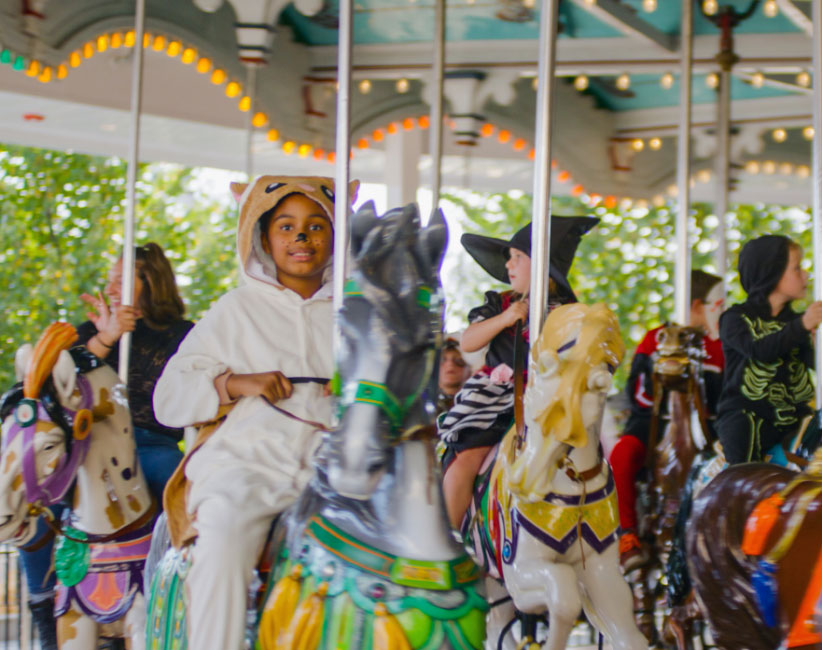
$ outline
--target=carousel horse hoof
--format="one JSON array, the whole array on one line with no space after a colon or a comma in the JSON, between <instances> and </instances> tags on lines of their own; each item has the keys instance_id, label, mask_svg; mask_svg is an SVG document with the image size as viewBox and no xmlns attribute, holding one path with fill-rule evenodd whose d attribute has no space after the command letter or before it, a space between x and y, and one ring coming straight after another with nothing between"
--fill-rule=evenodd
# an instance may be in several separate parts
<instances>
[{"instance_id":1,"label":"carousel horse hoof","mask_svg":"<svg viewBox=\"0 0 822 650\"><path fill-rule=\"evenodd\" d=\"M619 540L620 568L625 576L649 564L651 559L647 549L634 532L627 532L622 535Z\"/></svg>"}]
</instances>

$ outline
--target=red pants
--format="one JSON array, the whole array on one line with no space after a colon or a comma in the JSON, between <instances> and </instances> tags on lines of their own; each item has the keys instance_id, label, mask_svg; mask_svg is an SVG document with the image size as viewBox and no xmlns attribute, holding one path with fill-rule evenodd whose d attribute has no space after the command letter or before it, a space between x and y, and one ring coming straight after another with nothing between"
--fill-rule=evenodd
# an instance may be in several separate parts
<instances>
[{"instance_id":1,"label":"red pants","mask_svg":"<svg viewBox=\"0 0 822 650\"><path fill-rule=\"evenodd\" d=\"M623 531L631 529L636 532L637 526L636 500L637 496L636 476L645 464L646 456L646 448L642 441L631 435L623 435L613 448L609 461L611 466L617 493L620 524Z\"/></svg>"}]
</instances>

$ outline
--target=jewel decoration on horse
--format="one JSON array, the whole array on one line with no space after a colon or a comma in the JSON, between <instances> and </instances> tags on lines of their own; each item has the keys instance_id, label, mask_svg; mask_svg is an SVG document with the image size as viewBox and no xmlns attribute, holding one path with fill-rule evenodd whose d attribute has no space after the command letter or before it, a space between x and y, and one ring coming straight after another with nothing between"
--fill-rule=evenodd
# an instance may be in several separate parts
<instances>
[{"instance_id":1,"label":"jewel decoration on horse","mask_svg":"<svg viewBox=\"0 0 822 650\"><path fill-rule=\"evenodd\" d=\"M96 650L98 636L127 637L135 650L144 648L145 605L142 591L142 571L150 543L155 509L138 461L127 402L117 374L83 347L71 348L78 335L71 325L57 322L48 328L34 347L24 344L16 354L17 378L22 381L3 396L1 407L3 448L0 460L0 540L22 546L30 543L35 533L37 515L52 516L46 507L69 500L71 510L63 523L51 521L50 527L60 535L55 556L58 585L55 612L58 617L58 640L62 650Z\"/></svg>"},{"instance_id":2,"label":"jewel decoration on horse","mask_svg":"<svg viewBox=\"0 0 822 650\"><path fill-rule=\"evenodd\" d=\"M439 467L433 453L433 415L425 406L443 320L438 272L448 235L441 214L435 214L426 228L421 227L416 205L397 208L378 218L371 203L352 216L351 249L354 265L339 318L342 341L334 390L338 396L339 426L327 435L316 459L316 474L295 505L282 516L274 532L268 563L272 568L258 622L257 645L263 650L425 650L482 648L487 607L478 570L450 530L440 487ZM185 577L189 564L185 551L169 553L157 569L149 607L148 648L186 649Z\"/></svg>"},{"instance_id":3,"label":"jewel decoration on horse","mask_svg":"<svg viewBox=\"0 0 822 650\"><path fill-rule=\"evenodd\" d=\"M772 464L752 463L732 466L722 472L703 489L694 503L687 534L687 548L691 578L700 608L709 624L716 647L723 649L769 650L778 647L811 650L822 650L822 627L819 622L818 611L822 588L822 451L818 450L807 468L801 474Z\"/></svg>"},{"instance_id":4,"label":"jewel decoration on horse","mask_svg":"<svg viewBox=\"0 0 822 650\"><path fill-rule=\"evenodd\" d=\"M581 610L610 640L612 647L624 650L647 648L647 642L634 624L630 591L619 569L616 542L618 523L615 488L608 465L603 459L599 438L605 400L615 370L625 353L615 315L604 305L575 303L556 307L547 318L541 334L532 347L524 409L525 432L521 438L514 427L501 442L495 461L478 477L477 490L463 534L491 576L502 582L512 600L506 602L499 587L489 580L489 594L498 605L492 609L488 627L489 647L520 648L507 633L515 613L548 614L549 628L544 648L559 650L564 648Z\"/></svg>"}]
</instances>

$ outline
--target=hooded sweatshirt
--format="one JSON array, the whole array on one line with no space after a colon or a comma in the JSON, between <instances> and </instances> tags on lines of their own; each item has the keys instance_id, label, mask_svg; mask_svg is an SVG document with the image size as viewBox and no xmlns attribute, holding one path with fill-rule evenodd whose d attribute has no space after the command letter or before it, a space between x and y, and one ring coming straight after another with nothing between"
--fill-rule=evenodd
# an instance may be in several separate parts
<instances>
[{"instance_id":1,"label":"hooded sweatshirt","mask_svg":"<svg viewBox=\"0 0 822 650\"><path fill-rule=\"evenodd\" d=\"M301 193L320 204L333 222L334 183L331 179L263 176L247 187L232 187L241 192L237 244L244 284L221 297L185 338L175 356L170 359L154 391L154 406L158 419L168 426L181 427L216 419L221 401L214 379L228 372L238 374L280 371L288 377L330 378L333 374L330 263L323 286L308 300L277 282L274 261L260 246L259 218L290 194ZM193 514L204 498L223 494L233 502L256 503L264 510L277 513L294 501L312 474L311 461L320 436L314 427L281 414L259 396L237 399L223 424L188 461L184 471L190 485L186 509ZM277 402L277 406L302 419L330 425L332 404L321 383L296 383L291 397Z\"/></svg>"},{"instance_id":2,"label":"hooded sweatshirt","mask_svg":"<svg viewBox=\"0 0 822 650\"><path fill-rule=\"evenodd\" d=\"M786 433L796 428L803 417L812 412L808 402L814 397L810 374L814 361L810 334L801 323L801 316L787 304L776 316L772 315L768 296L776 287L787 266L790 240L780 235L767 235L751 241L742 249L739 260L740 283L747 294L747 300L728 309L720 318L720 337L726 362L723 385L718 408L719 419L744 410L761 419L764 434L770 433L774 444Z\"/></svg>"}]
</instances>

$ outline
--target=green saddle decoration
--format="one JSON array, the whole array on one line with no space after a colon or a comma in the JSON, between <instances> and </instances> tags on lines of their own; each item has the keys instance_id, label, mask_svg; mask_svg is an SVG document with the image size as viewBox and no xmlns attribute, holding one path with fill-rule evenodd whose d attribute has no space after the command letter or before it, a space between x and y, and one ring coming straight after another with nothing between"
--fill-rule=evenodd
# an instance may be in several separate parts
<instances>
[{"instance_id":1,"label":"green saddle decoration","mask_svg":"<svg viewBox=\"0 0 822 650\"><path fill-rule=\"evenodd\" d=\"M485 616L488 606L480 590L483 586L477 568L466 555L449 562L431 562L397 557L356 540L326 520L316 517L309 522L304 535L302 549L291 556L283 549L276 569L269 579L268 592L296 563L302 566L300 602L315 592L321 583L327 583L326 611L318 650L372 650L375 608L380 602L396 618L413 650L437 650L447 642L453 648L464 650L481 650L485 636Z\"/></svg>"},{"instance_id":2,"label":"green saddle decoration","mask_svg":"<svg viewBox=\"0 0 822 650\"><path fill-rule=\"evenodd\" d=\"M88 544L61 535L56 543L55 556L55 568L57 577L62 584L69 587L79 584L87 574L90 562L90 549ZM63 530L72 537L83 540L87 539L87 535L82 531L68 527Z\"/></svg>"}]
</instances>

